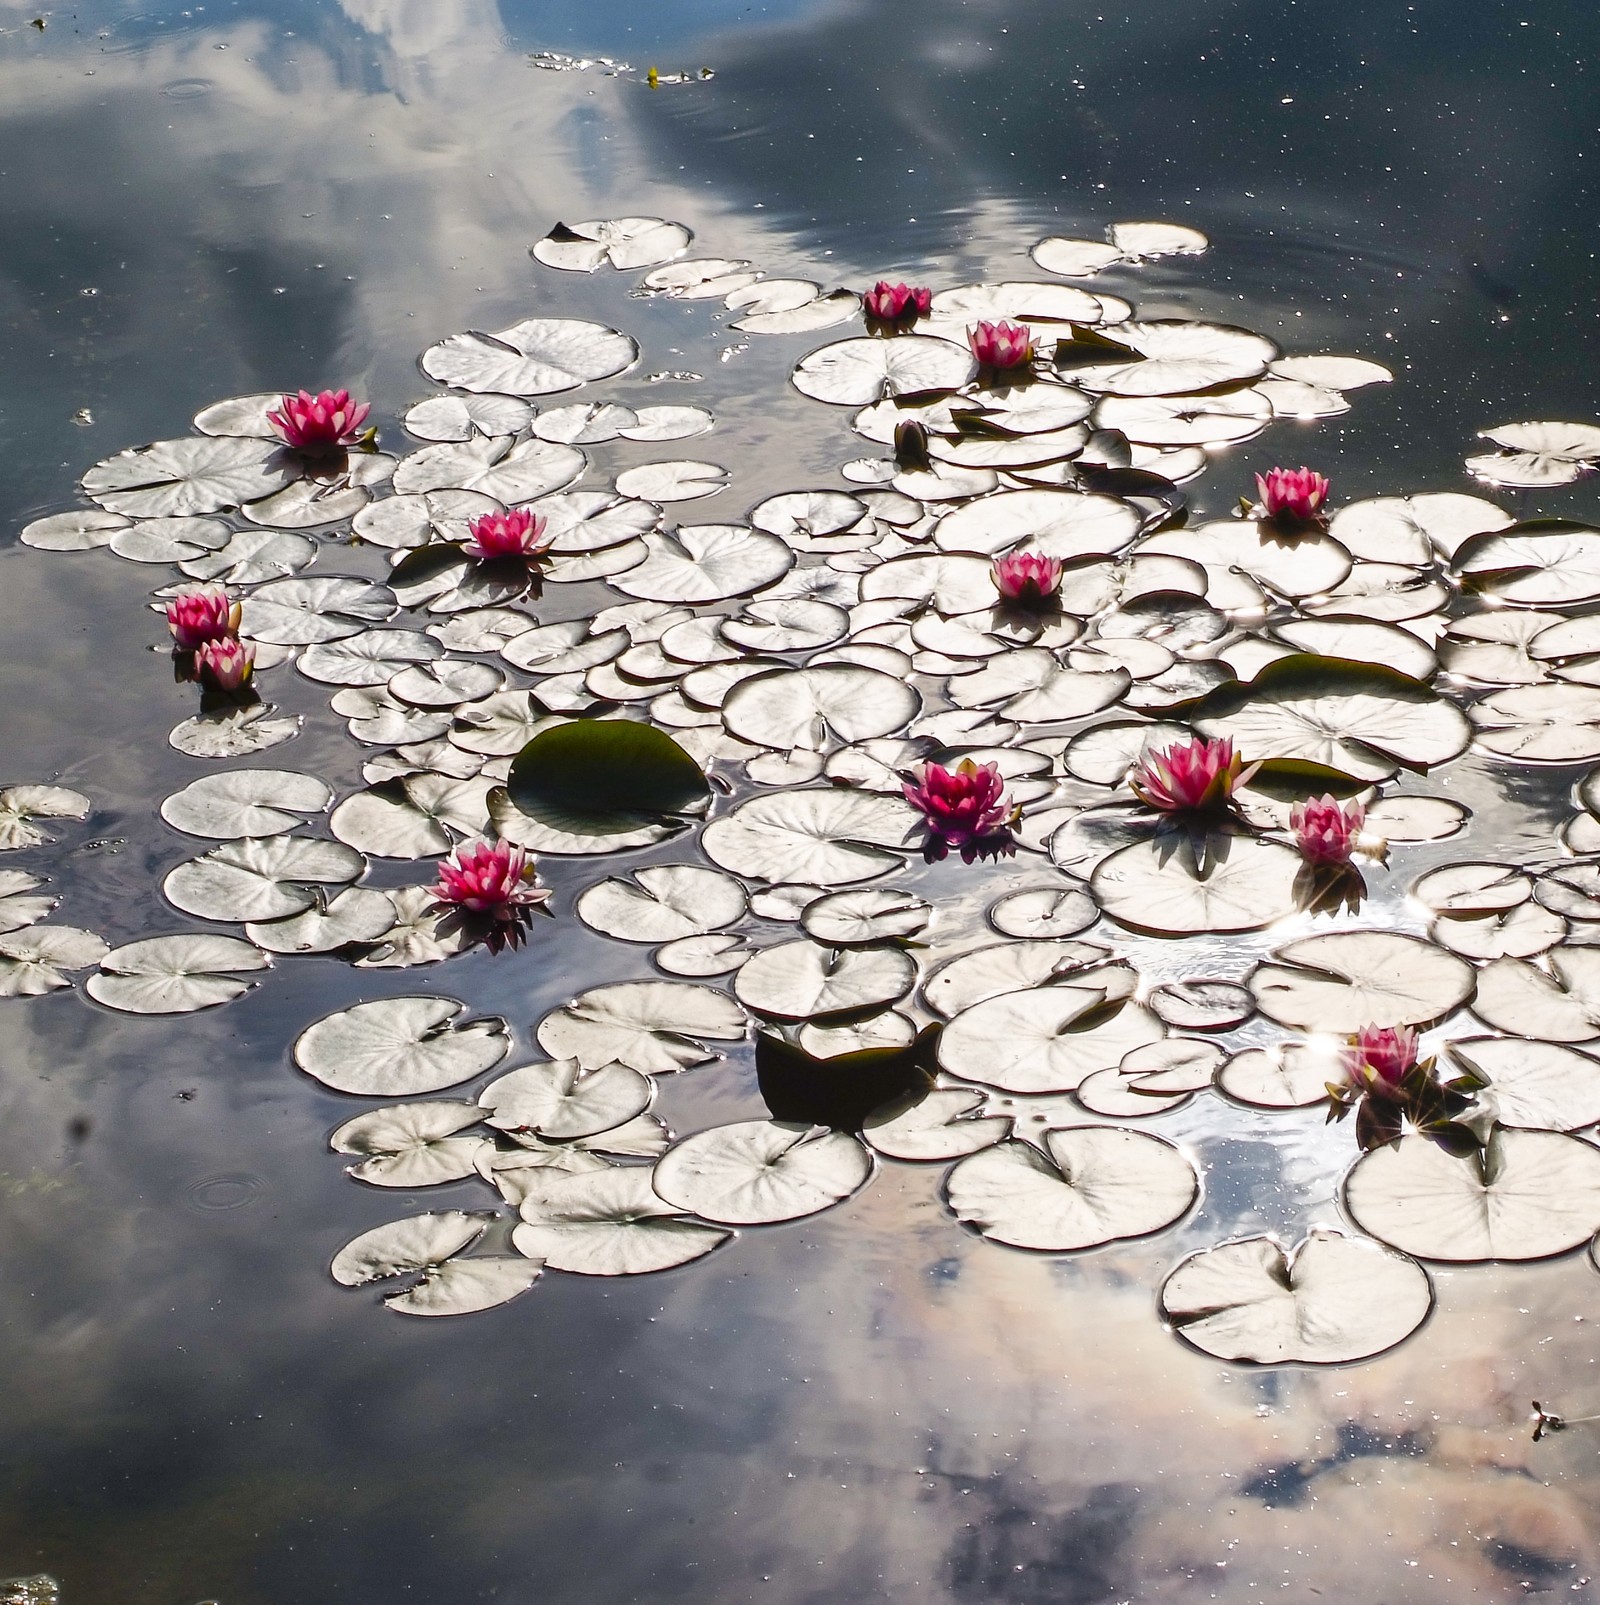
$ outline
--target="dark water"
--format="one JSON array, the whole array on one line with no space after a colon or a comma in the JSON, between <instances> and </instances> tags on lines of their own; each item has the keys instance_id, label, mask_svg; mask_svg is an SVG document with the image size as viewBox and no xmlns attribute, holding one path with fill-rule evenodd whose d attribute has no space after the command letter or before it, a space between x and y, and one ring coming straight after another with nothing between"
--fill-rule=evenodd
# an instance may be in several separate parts
<instances>
[{"instance_id":1,"label":"dark water","mask_svg":"<svg viewBox=\"0 0 1600 1605\"><path fill-rule=\"evenodd\" d=\"M414 355L442 334L546 311L620 322L645 349L619 400L705 400L720 416L707 452L739 476L708 516L734 516L767 492L829 482L853 448L843 423L783 387L789 363L816 338L737 344L701 307L628 301L625 281L543 274L524 253L555 219L651 212L692 225L700 250L847 284L902 271L939 283L1032 274L1024 252L1041 233L1093 234L1119 216L1194 222L1213 252L1141 270L1140 311L1234 318L1294 345L1376 356L1400 379L1305 440L1345 496L1467 487L1460 465L1480 427L1596 414L1597 11L1572 3L953 3L452 3L100 6L40 13L0 3L0 577L2 781L58 778L95 796L97 838L59 866L71 918L116 942L181 928L155 887L191 849L153 817L179 766L156 735L185 711L140 612L163 571L13 547L21 523L69 504L81 469L125 445L181 434L207 401L278 386L348 382L391 420L425 389ZM315 959L285 965L250 999L176 1023L106 1014L73 993L0 1006L0 1576L50 1572L70 1605L697 1600L999 1602L1591 1600L1600 1539L1600 1440L1583 1427L1533 1446L1527 1401L1600 1411L1600 1279L1580 1260L1439 1274L1437 1314L1395 1355L1354 1369L1247 1372L1188 1353L1158 1326L1151 1290L1178 1254L1231 1233L1335 1218L1330 1179L1351 1150L1311 1112L1183 1124L1209 1170L1204 1212L1179 1234L1058 1262L979 1245L943 1213L932 1170L887 1166L867 1193L814 1221L748 1233L704 1266L628 1282L552 1277L521 1303L479 1319L406 1323L326 1278L332 1252L411 1202L351 1185L324 1143L351 1107L291 1070L286 1047L305 1022L351 998L350 971ZM465 958L426 980L526 1028L552 1003L631 962L569 922L561 960ZM692 1124L761 1112L748 1066L734 1060L669 1088L666 1111ZM535 50L716 74L652 92L636 77L534 66ZM1281 428L1200 484L1201 505L1225 507L1250 472L1300 445ZM328 736L292 761L353 784L361 753ZM416 1208L482 1203L465 1187L428 1193ZM1538 505L1593 516L1583 486ZM1476 804L1490 785L1467 770L1450 783Z\"/></svg>"}]
</instances>

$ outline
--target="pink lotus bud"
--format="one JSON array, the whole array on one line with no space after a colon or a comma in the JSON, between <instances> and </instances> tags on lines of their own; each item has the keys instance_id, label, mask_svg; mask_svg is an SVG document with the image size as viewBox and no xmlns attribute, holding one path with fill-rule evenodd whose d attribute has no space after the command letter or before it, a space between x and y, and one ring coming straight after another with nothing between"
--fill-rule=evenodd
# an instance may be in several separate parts
<instances>
[{"instance_id":1,"label":"pink lotus bud","mask_svg":"<svg viewBox=\"0 0 1600 1605\"><path fill-rule=\"evenodd\" d=\"M902 786L906 800L921 814L928 832L930 857L942 858L951 846L957 848L969 863L985 841L1000 837L1021 811L1009 805L996 762L980 765L967 758L951 769L928 761Z\"/></svg>"},{"instance_id":2,"label":"pink lotus bud","mask_svg":"<svg viewBox=\"0 0 1600 1605\"><path fill-rule=\"evenodd\" d=\"M1237 787L1251 778L1259 764L1245 768L1242 759L1235 754L1231 739L1207 740L1198 738L1188 743L1175 743L1163 752L1151 753L1136 765L1130 776L1130 787L1145 804L1165 813L1216 813L1228 806Z\"/></svg>"},{"instance_id":3,"label":"pink lotus bud","mask_svg":"<svg viewBox=\"0 0 1600 1605\"><path fill-rule=\"evenodd\" d=\"M314 397L303 389L297 396L284 394L279 410L268 412L267 418L289 447L314 454L357 443L370 410L369 404L353 402L348 392L342 389L336 392L324 390Z\"/></svg>"},{"instance_id":4,"label":"pink lotus bud","mask_svg":"<svg viewBox=\"0 0 1600 1605\"><path fill-rule=\"evenodd\" d=\"M928 316L931 309L931 291L925 288L910 287L903 283L891 285L887 280L879 282L863 296L863 307L868 318L883 323L910 326L919 318Z\"/></svg>"},{"instance_id":5,"label":"pink lotus bud","mask_svg":"<svg viewBox=\"0 0 1600 1605\"><path fill-rule=\"evenodd\" d=\"M1034 351L1032 331L1026 326L1002 321L996 323L980 322L968 330L967 338L972 354L983 367L995 370L1013 370L1032 362Z\"/></svg>"},{"instance_id":6,"label":"pink lotus bud","mask_svg":"<svg viewBox=\"0 0 1600 1605\"><path fill-rule=\"evenodd\" d=\"M503 921L518 919L522 912L548 899L549 891L534 884L536 872L524 849L503 840L484 841L459 849L439 867L439 880L433 896L440 903Z\"/></svg>"},{"instance_id":7,"label":"pink lotus bud","mask_svg":"<svg viewBox=\"0 0 1600 1605\"><path fill-rule=\"evenodd\" d=\"M469 524L470 541L462 548L466 555L482 560L509 558L533 560L543 555L546 547L540 542L547 526L544 518L521 508L509 511L484 514Z\"/></svg>"},{"instance_id":8,"label":"pink lotus bud","mask_svg":"<svg viewBox=\"0 0 1600 1605\"><path fill-rule=\"evenodd\" d=\"M1296 836L1297 846L1308 863L1315 866L1348 864L1365 821L1365 809L1359 802L1343 806L1330 794L1295 805L1291 812L1291 824Z\"/></svg>"},{"instance_id":9,"label":"pink lotus bud","mask_svg":"<svg viewBox=\"0 0 1600 1605\"><path fill-rule=\"evenodd\" d=\"M229 636L204 642L195 651L194 662L197 675L203 685L209 689L232 693L243 688L251 680L255 655L254 644Z\"/></svg>"},{"instance_id":10,"label":"pink lotus bud","mask_svg":"<svg viewBox=\"0 0 1600 1605\"><path fill-rule=\"evenodd\" d=\"M1382 1028L1367 1025L1358 1033L1345 1051L1346 1067L1351 1083L1360 1090L1390 1093L1397 1092L1418 1063L1417 1032L1409 1027Z\"/></svg>"},{"instance_id":11,"label":"pink lotus bud","mask_svg":"<svg viewBox=\"0 0 1600 1605\"><path fill-rule=\"evenodd\" d=\"M1256 475L1260 505L1267 518L1287 524L1315 524L1320 522L1321 510L1329 492L1330 482L1325 476L1303 467L1297 470L1274 468L1266 476Z\"/></svg>"},{"instance_id":12,"label":"pink lotus bud","mask_svg":"<svg viewBox=\"0 0 1600 1605\"><path fill-rule=\"evenodd\" d=\"M232 600L224 587L213 585L191 585L181 588L166 604L166 616L172 638L179 649L191 650L209 641L221 640L237 634L241 617L241 603Z\"/></svg>"},{"instance_id":13,"label":"pink lotus bud","mask_svg":"<svg viewBox=\"0 0 1600 1605\"><path fill-rule=\"evenodd\" d=\"M992 576L1000 596L1007 602L1027 608L1038 609L1053 601L1060 592L1063 564L1057 559L1032 552L1014 552L993 561Z\"/></svg>"}]
</instances>

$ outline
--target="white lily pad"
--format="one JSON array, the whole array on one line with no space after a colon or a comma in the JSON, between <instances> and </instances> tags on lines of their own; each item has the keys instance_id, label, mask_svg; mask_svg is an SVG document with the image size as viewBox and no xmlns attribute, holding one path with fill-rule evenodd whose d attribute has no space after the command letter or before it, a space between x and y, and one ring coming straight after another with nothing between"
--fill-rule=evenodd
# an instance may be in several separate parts
<instances>
[{"instance_id":1,"label":"white lily pad","mask_svg":"<svg viewBox=\"0 0 1600 1605\"><path fill-rule=\"evenodd\" d=\"M688 864L649 865L626 877L612 877L587 888L578 899L574 910L587 925L619 940L658 944L703 935L736 922L746 913L747 897L737 880L714 869Z\"/></svg>"},{"instance_id":2,"label":"white lily pad","mask_svg":"<svg viewBox=\"0 0 1600 1605\"><path fill-rule=\"evenodd\" d=\"M215 839L263 837L293 830L309 816L325 811L332 798L332 789L320 778L291 771L267 769L247 769L202 776L161 803L161 817L171 826L188 834Z\"/></svg>"},{"instance_id":3,"label":"white lily pad","mask_svg":"<svg viewBox=\"0 0 1600 1605\"><path fill-rule=\"evenodd\" d=\"M921 698L914 687L882 671L858 665L839 664L797 669L774 669L743 680L728 695L722 705L723 721L731 735L784 752L802 748L814 750L884 737L904 728L922 708Z\"/></svg>"},{"instance_id":4,"label":"white lily pad","mask_svg":"<svg viewBox=\"0 0 1600 1605\"><path fill-rule=\"evenodd\" d=\"M99 935L74 927L34 924L0 933L0 997L35 996L70 986L69 973L101 962L110 950Z\"/></svg>"},{"instance_id":5,"label":"white lily pad","mask_svg":"<svg viewBox=\"0 0 1600 1605\"><path fill-rule=\"evenodd\" d=\"M889 397L939 390L957 390L977 373L977 364L965 347L946 340L908 334L885 339L851 339L820 348L802 359L793 372L793 383L798 390L816 400L842 405L862 406Z\"/></svg>"},{"instance_id":6,"label":"white lily pad","mask_svg":"<svg viewBox=\"0 0 1600 1605\"><path fill-rule=\"evenodd\" d=\"M622 1064L607 1064L585 1073L574 1058L520 1067L502 1076L485 1088L478 1098L488 1124L506 1132L534 1134L553 1142L597 1135L621 1125L648 1109L654 1097L654 1085L645 1075Z\"/></svg>"},{"instance_id":7,"label":"white lily pad","mask_svg":"<svg viewBox=\"0 0 1600 1605\"><path fill-rule=\"evenodd\" d=\"M861 1131L865 1140L879 1155L914 1162L947 1161L964 1157L1006 1139L1012 1126L1007 1118L981 1115L985 1095L970 1088L915 1090L867 1115Z\"/></svg>"},{"instance_id":8,"label":"white lily pad","mask_svg":"<svg viewBox=\"0 0 1600 1605\"><path fill-rule=\"evenodd\" d=\"M1362 1156L1345 1182L1345 1204L1356 1223L1377 1238L1419 1258L1453 1262L1537 1260L1574 1249L1600 1229L1600 1150L1577 1138L1551 1131L1495 1131L1483 1152L1458 1158L1422 1135L1409 1135Z\"/></svg>"},{"instance_id":9,"label":"white lily pad","mask_svg":"<svg viewBox=\"0 0 1600 1605\"><path fill-rule=\"evenodd\" d=\"M1556 949L1547 956L1548 971L1518 958L1501 958L1486 965L1478 974L1473 1010L1487 1025L1514 1035L1554 1042L1584 1042L1600 1036L1600 949L1576 946Z\"/></svg>"},{"instance_id":10,"label":"white lily pad","mask_svg":"<svg viewBox=\"0 0 1600 1605\"><path fill-rule=\"evenodd\" d=\"M519 1252L542 1261L548 1269L587 1275L641 1275L696 1261L733 1238L729 1230L682 1219L654 1190L651 1172L638 1166L570 1175L548 1167L531 1175L519 1207L523 1222L513 1231L513 1243Z\"/></svg>"},{"instance_id":11,"label":"white lily pad","mask_svg":"<svg viewBox=\"0 0 1600 1605\"><path fill-rule=\"evenodd\" d=\"M498 1307L526 1292L540 1277L544 1266L525 1257L486 1256L452 1260L442 1266L427 1268L416 1286L384 1299L385 1306L397 1313L430 1317L471 1314Z\"/></svg>"},{"instance_id":12,"label":"white lily pad","mask_svg":"<svg viewBox=\"0 0 1600 1605\"><path fill-rule=\"evenodd\" d=\"M367 866L364 857L346 844L315 838L279 835L231 841L173 869L163 882L163 892L174 906L199 918L231 922L276 919L305 912L317 903L316 886L345 886L356 880Z\"/></svg>"},{"instance_id":13,"label":"white lily pad","mask_svg":"<svg viewBox=\"0 0 1600 1605\"><path fill-rule=\"evenodd\" d=\"M426 350L420 362L424 373L438 382L464 391L527 397L560 392L622 372L637 360L638 348L631 338L604 325L578 320L531 318L489 335L471 332L451 336Z\"/></svg>"},{"instance_id":14,"label":"white lily pad","mask_svg":"<svg viewBox=\"0 0 1600 1605\"><path fill-rule=\"evenodd\" d=\"M338 1128L328 1140L335 1153L364 1156L347 1173L372 1185L409 1189L448 1183L476 1175L476 1160L491 1143L483 1136L461 1136L462 1132L480 1123L483 1112L476 1104L437 1100L394 1105L359 1115Z\"/></svg>"},{"instance_id":15,"label":"white lily pad","mask_svg":"<svg viewBox=\"0 0 1600 1605\"><path fill-rule=\"evenodd\" d=\"M751 1011L781 1019L808 1020L841 1014L862 1013L897 1002L915 986L917 971L914 960L898 948L832 948L804 938L761 950L742 966L734 984L734 995Z\"/></svg>"},{"instance_id":16,"label":"white lily pad","mask_svg":"<svg viewBox=\"0 0 1600 1605\"><path fill-rule=\"evenodd\" d=\"M168 738L172 747L190 757L219 760L251 756L278 746L298 735L303 722L302 715L281 716L272 704L260 703L200 714L183 721L172 730Z\"/></svg>"},{"instance_id":17,"label":"white lily pad","mask_svg":"<svg viewBox=\"0 0 1600 1605\"><path fill-rule=\"evenodd\" d=\"M811 1215L837 1204L860 1189L873 1173L872 1154L853 1136L800 1124L757 1120L709 1128L680 1140L655 1166L654 1189L668 1204L709 1221L730 1225L767 1224Z\"/></svg>"},{"instance_id":18,"label":"white lily pad","mask_svg":"<svg viewBox=\"0 0 1600 1605\"><path fill-rule=\"evenodd\" d=\"M1283 1042L1264 1048L1251 1048L1234 1055L1217 1074L1217 1086L1235 1101L1263 1108L1289 1108L1315 1105L1328 1099L1328 1085L1342 1085L1346 1079L1346 1067L1341 1049L1327 1040L1315 1042Z\"/></svg>"},{"instance_id":19,"label":"white lily pad","mask_svg":"<svg viewBox=\"0 0 1600 1605\"><path fill-rule=\"evenodd\" d=\"M530 254L543 265L568 271L592 272L606 263L619 270L653 267L679 256L691 244L693 233L683 225L658 218L630 217L588 220L571 225L560 224L530 248Z\"/></svg>"},{"instance_id":20,"label":"white lily pad","mask_svg":"<svg viewBox=\"0 0 1600 1605\"><path fill-rule=\"evenodd\" d=\"M54 839L52 833L35 822L42 820L81 820L89 816L93 806L89 798L72 789L48 785L20 784L0 788L0 852L44 845Z\"/></svg>"},{"instance_id":21,"label":"white lily pad","mask_svg":"<svg viewBox=\"0 0 1600 1605\"><path fill-rule=\"evenodd\" d=\"M335 1090L367 1096L414 1097L448 1088L470 1079L499 1064L510 1048L505 1021L493 1017L456 1023L467 1005L446 997L393 997L361 1004L327 1015L306 1029L294 1043L293 1059L303 1071Z\"/></svg>"},{"instance_id":22,"label":"white lily pad","mask_svg":"<svg viewBox=\"0 0 1600 1605\"><path fill-rule=\"evenodd\" d=\"M300 464L275 441L222 437L185 437L122 452L95 465L82 478L83 491L107 511L139 518L189 517L222 511L275 492L300 476Z\"/></svg>"},{"instance_id":23,"label":"white lily pad","mask_svg":"<svg viewBox=\"0 0 1600 1605\"><path fill-rule=\"evenodd\" d=\"M1183 1217L1199 1195L1200 1180L1191 1162L1172 1144L1151 1134L1111 1127L1073 1127L1050 1130L1043 1137L1045 1152L1029 1143L1008 1141L961 1160L946 1177L946 1197L953 1214L991 1240L1043 1252L1071 1252L1162 1231Z\"/></svg>"},{"instance_id":24,"label":"white lily pad","mask_svg":"<svg viewBox=\"0 0 1600 1605\"><path fill-rule=\"evenodd\" d=\"M575 1058L585 1069L595 1069L615 1061L646 1074L669 1074L714 1060L718 1054L704 1043L743 1039L748 1025L744 1011L724 993L708 987L681 982L635 981L596 987L546 1016L537 1029L536 1041L555 1058Z\"/></svg>"},{"instance_id":25,"label":"white lily pad","mask_svg":"<svg viewBox=\"0 0 1600 1605\"><path fill-rule=\"evenodd\" d=\"M1288 1253L1271 1237L1253 1237L1201 1251L1182 1262L1167 1279L1161 1291L1161 1312L1185 1341L1216 1358L1267 1365L1342 1363L1372 1357L1400 1343L1425 1321L1433 1306L1433 1290L1426 1272L1412 1260L1364 1240L1318 1230Z\"/></svg>"},{"instance_id":26,"label":"white lily pad","mask_svg":"<svg viewBox=\"0 0 1600 1605\"><path fill-rule=\"evenodd\" d=\"M782 540L740 525L681 526L676 532L655 531L644 536L645 559L614 578L614 587L625 594L648 600L698 605L752 593L777 580L794 565L794 553Z\"/></svg>"},{"instance_id":27,"label":"white lily pad","mask_svg":"<svg viewBox=\"0 0 1600 1605\"><path fill-rule=\"evenodd\" d=\"M178 1014L225 1004L248 992L256 983L238 977L270 968L270 958L250 943L228 936L198 933L139 940L110 951L101 960L101 971L86 981L85 992L98 1003L123 1012L145 1014Z\"/></svg>"},{"instance_id":28,"label":"white lily pad","mask_svg":"<svg viewBox=\"0 0 1600 1605\"><path fill-rule=\"evenodd\" d=\"M876 878L904 866L903 854L889 849L901 846L915 833L916 817L901 798L848 789L825 789L774 793L753 798L703 828L701 846L713 863L738 875L774 882L802 880L817 886L837 886Z\"/></svg>"},{"instance_id":29,"label":"white lily pad","mask_svg":"<svg viewBox=\"0 0 1600 1605\"><path fill-rule=\"evenodd\" d=\"M939 1067L962 1079L1019 1093L1068 1092L1094 1071L1118 1066L1127 1053L1161 1039L1166 1033L1156 1016L1133 1002L1107 1004L1103 988L1063 984L1001 994L978 1003L956 1015L943 1030L938 1047Z\"/></svg>"},{"instance_id":30,"label":"white lily pad","mask_svg":"<svg viewBox=\"0 0 1600 1605\"><path fill-rule=\"evenodd\" d=\"M1294 941L1275 952L1275 962L1261 964L1248 980L1262 1014L1290 1028L1352 1035L1365 1027L1423 1026L1439 1021L1472 998L1477 977L1470 964L1417 938L1381 931L1343 931Z\"/></svg>"},{"instance_id":31,"label":"white lily pad","mask_svg":"<svg viewBox=\"0 0 1600 1605\"><path fill-rule=\"evenodd\" d=\"M1094 871L1090 889L1104 913L1129 928L1175 935L1254 930L1271 924L1299 909L1296 882L1303 864L1299 854L1283 844L1248 836L1213 833L1206 838L1203 858L1196 853L1193 838L1182 830L1170 830L1145 841L1134 842L1105 858Z\"/></svg>"}]
</instances>

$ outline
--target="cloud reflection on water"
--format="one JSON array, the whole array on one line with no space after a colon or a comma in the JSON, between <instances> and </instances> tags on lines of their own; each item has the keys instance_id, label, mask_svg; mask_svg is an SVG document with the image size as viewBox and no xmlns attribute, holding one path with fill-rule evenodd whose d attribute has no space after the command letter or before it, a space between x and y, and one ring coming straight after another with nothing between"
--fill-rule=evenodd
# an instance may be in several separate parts
<instances>
[{"instance_id":1,"label":"cloud reflection on water","mask_svg":"<svg viewBox=\"0 0 1600 1605\"><path fill-rule=\"evenodd\" d=\"M1329 1145L1349 1135L1221 1107L1193 1129L1194 1142L1261 1166L1249 1196L1217 1183L1190 1233L1063 1263L977 1244L942 1213L933 1170L888 1169L867 1196L819 1222L748 1235L715 1264L623 1286L553 1278L512 1311L438 1326L404 1323L326 1281L326 1257L396 1202L346 1182L322 1142L350 1106L296 1078L283 1057L290 1037L344 978L313 965L235 1010L180 1026L117 1020L66 996L9 1008L0 1119L7 1229L0 1357L11 1380L0 1571L55 1570L77 1600L368 1601L377 1597L1023 1601L1254 1599L1269 1591L1351 1599L1524 1598L1523 1581L1584 1600L1595 1557L1593 1446L1580 1429L1532 1448L1523 1419L1529 1397L1587 1408L1596 1284L1583 1262L1441 1275L1441 1311L1410 1346L1366 1367L1322 1373L1234 1371L1184 1352L1154 1319L1154 1286L1179 1254L1227 1231L1331 1217ZM1020 256L1062 200L1065 226L1178 195L1174 148L1215 181L1202 210L1236 218L1243 254L1148 277L1174 303L1224 304L1240 281L1289 314L1306 286L1348 269L1328 242L1355 227L1368 260L1353 312L1333 289L1307 320L1331 337L1366 325L1379 277L1354 158L1255 150L1265 189L1303 206L1295 240L1268 249L1271 203L1244 204L1250 152L1213 81L1183 78L1175 55L1262 8L1214 6L1175 33L1169 10L1134 35L1048 32L1037 7L1000 41L993 18L934 8L905 42L916 71L884 51L884 7L838 8L824 33L727 40L715 94L649 97L637 84L530 68L495 5L354 0L306 33L262 21L228 22L98 55L60 32L6 40L3 300L8 395L0 435L20 470L11 514L67 500L69 477L98 454L183 428L200 402L306 376L362 383L390 409L421 391L413 355L438 334L543 308L617 315L618 285L539 275L523 249L554 218L651 207L697 226L701 247L779 268L931 262L950 275ZM77 578L76 563L11 553L0 608L8 642L36 645L26 712L7 721L17 775L77 761L85 724L62 717L50 674L97 657L49 655L90 591L121 617L144 576ZM717 393L745 406L717 439L759 448L804 413L818 464L838 462L843 428L782 391L783 343L711 372ZM91 712L101 784L122 799L139 844L175 851L136 808L158 794L135 740L143 681L131 675ZM1557 133L1519 123L1487 171L1560 169ZM1405 272L1465 184L1423 193L1411 172ZM248 1170L269 1187L232 1212L186 1208L196 1182ZM665 364L676 336L708 368L697 313L638 307ZM749 1088L726 1066L672 1091L689 1107L736 1107ZM1531 182L1496 217L1497 239L1534 228L1551 190ZM1416 337L1430 362L1478 313L1453 301L1444 333ZM1453 293L1437 272L1406 311L1417 328ZM130 855L106 877L132 897L150 866ZM1357 431L1357 472L1389 472L1389 458ZM1498 788L1476 774L1453 781L1481 808ZM1442 461L1459 455L1453 420L1434 416ZM1139 124L1182 132L1134 143Z\"/></svg>"}]
</instances>

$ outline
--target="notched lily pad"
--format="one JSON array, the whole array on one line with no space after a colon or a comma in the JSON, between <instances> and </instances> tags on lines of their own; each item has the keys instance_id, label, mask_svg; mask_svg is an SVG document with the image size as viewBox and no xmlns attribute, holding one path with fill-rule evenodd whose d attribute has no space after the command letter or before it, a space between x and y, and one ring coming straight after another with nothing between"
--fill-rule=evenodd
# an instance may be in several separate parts
<instances>
[{"instance_id":1,"label":"notched lily pad","mask_svg":"<svg viewBox=\"0 0 1600 1605\"><path fill-rule=\"evenodd\" d=\"M1411 1259L1362 1239L1319 1230L1288 1252L1271 1237L1253 1237L1202 1251L1183 1261L1168 1278L1161 1291L1161 1311L1183 1340L1217 1358L1266 1365L1297 1363L1332 1364L1368 1358L1402 1342L1422 1325L1433 1307L1433 1290L1426 1272Z\"/></svg>"}]
</instances>

